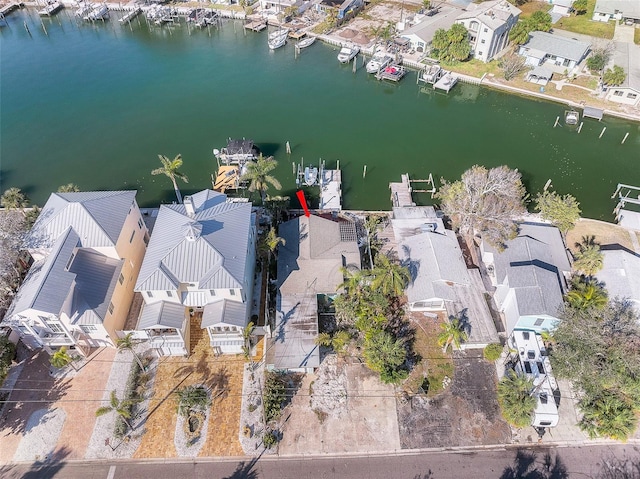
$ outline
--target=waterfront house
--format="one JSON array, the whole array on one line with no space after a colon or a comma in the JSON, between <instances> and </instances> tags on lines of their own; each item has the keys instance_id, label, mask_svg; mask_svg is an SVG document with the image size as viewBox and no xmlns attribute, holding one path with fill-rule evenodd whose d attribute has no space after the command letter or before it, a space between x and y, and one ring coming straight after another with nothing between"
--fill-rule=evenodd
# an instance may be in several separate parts
<instances>
[{"instance_id":1,"label":"waterfront house","mask_svg":"<svg viewBox=\"0 0 640 479\"><path fill-rule=\"evenodd\" d=\"M511 29L518 21L521 11L506 0L491 0L478 4L472 3L468 5L465 11L457 17L456 22L464 25L469 33L469 40L471 47L471 56L484 62L490 61L507 46L509 33Z\"/></svg>"},{"instance_id":2,"label":"waterfront house","mask_svg":"<svg viewBox=\"0 0 640 479\"><path fill-rule=\"evenodd\" d=\"M571 272L567 251L559 230L547 224L521 223L519 227L519 233L516 238L507 242L507 246L503 252L483 241L480 248L482 260L495 291L493 297L503 317L507 334L511 334L514 329L537 331L553 330L558 321L557 314L563 303L563 296L567 290L567 281Z\"/></svg>"},{"instance_id":3,"label":"waterfront house","mask_svg":"<svg viewBox=\"0 0 640 479\"><path fill-rule=\"evenodd\" d=\"M602 283L610 298L615 298L626 299L630 301L640 316L640 256L630 250L621 247L612 249L606 247L602 249L603 257L603 267L596 275L597 280Z\"/></svg>"},{"instance_id":4,"label":"waterfront house","mask_svg":"<svg viewBox=\"0 0 640 479\"><path fill-rule=\"evenodd\" d=\"M550 12L549 12L552 17L552 23L555 23L560 17L564 17L569 16L572 9L573 1L575 0L548 0L553 6Z\"/></svg>"},{"instance_id":5,"label":"waterfront house","mask_svg":"<svg viewBox=\"0 0 640 479\"><path fill-rule=\"evenodd\" d=\"M613 56L613 63L623 68L626 74L625 82L618 86L612 86L607 88L606 99L610 101L636 107L640 104L640 46L633 44L622 42L616 42L615 50Z\"/></svg>"},{"instance_id":6,"label":"waterfront house","mask_svg":"<svg viewBox=\"0 0 640 479\"><path fill-rule=\"evenodd\" d=\"M342 268L360 269L361 264L355 226L352 221L341 217L336 221L312 215L298 217L281 224L277 234L287 242L278 248L277 274L276 323L267 353L267 367L271 368L301 371L309 371L319 366L320 360L319 349L315 342L318 334L318 306L319 296L328 300L340 292L340 286L344 281Z\"/></svg>"},{"instance_id":7,"label":"waterfront house","mask_svg":"<svg viewBox=\"0 0 640 479\"><path fill-rule=\"evenodd\" d=\"M33 259L33 263L24 281L5 316L5 320L29 345L52 350L64 346L86 355L91 347L112 346L125 322L133 296L133 286L142 262L148 237L148 232L135 199L136 191L99 191L95 192L52 193L26 239L24 246Z\"/></svg>"},{"instance_id":8,"label":"waterfront house","mask_svg":"<svg viewBox=\"0 0 640 479\"><path fill-rule=\"evenodd\" d=\"M253 290L256 249L256 225L251 203L234 201L221 194L207 189L184 198L183 204L162 205L159 210L147 252L145 256L135 288L142 295L144 302L137 323L138 337L148 338L152 347L161 355L186 355L189 351L191 335L197 336L201 328L206 330L211 348L218 354L234 354L243 352L243 331L249 320Z\"/></svg>"},{"instance_id":9,"label":"waterfront house","mask_svg":"<svg viewBox=\"0 0 640 479\"><path fill-rule=\"evenodd\" d=\"M536 405L532 418L531 425L535 427L556 427L559 420L558 410L555 398L559 390L557 382L554 378L548 353L540 336L531 331L514 331L509 338L508 344L512 352L510 358L516 372L529 378L533 381L533 389L531 393L536 399Z\"/></svg>"},{"instance_id":10,"label":"waterfront house","mask_svg":"<svg viewBox=\"0 0 640 479\"><path fill-rule=\"evenodd\" d=\"M637 0L597 0L596 2L592 19L596 21L608 22L610 20L622 20L631 23L640 23L640 2Z\"/></svg>"},{"instance_id":11,"label":"waterfront house","mask_svg":"<svg viewBox=\"0 0 640 479\"><path fill-rule=\"evenodd\" d=\"M543 66L557 72L562 73L566 71L570 73L585 59L590 49L590 44L588 43L540 31L534 31L529 34L529 39L526 44L520 46L519 54L526 58L526 64L534 67Z\"/></svg>"},{"instance_id":12,"label":"waterfront house","mask_svg":"<svg viewBox=\"0 0 640 479\"><path fill-rule=\"evenodd\" d=\"M416 16L417 21L400 32L401 38L407 39L410 42L411 48L419 52L428 52L435 33L439 29L443 29L448 30L454 23L459 14L459 10L451 6L443 5L436 9L429 10L429 14ZM399 24L404 27L406 24Z\"/></svg>"}]
</instances>

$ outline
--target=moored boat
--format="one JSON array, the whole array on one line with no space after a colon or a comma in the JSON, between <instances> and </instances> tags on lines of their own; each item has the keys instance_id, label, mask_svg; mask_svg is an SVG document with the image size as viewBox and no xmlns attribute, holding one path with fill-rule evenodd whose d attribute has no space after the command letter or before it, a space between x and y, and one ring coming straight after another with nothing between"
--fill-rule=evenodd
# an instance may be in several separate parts
<instances>
[{"instance_id":1,"label":"moored boat","mask_svg":"<svg viewBox=\"0 0 640 479\"><path fill-rule=\"evenodd\" d=\"M311 166L307 166L304 170L304 177L303 181L304 185L308 186L312 186L316 184L318 180L318 168Z\"/></svg>"},{"instance_id":2,"label":"moored boat","mask_svg":"<svg viewBox=\"0 0 640 479\"><path fill-rule=\"evenodd\" d=\"M384 69L392 62L393 58L391 55L387 54L384 50L381 49L376 51L372 57L366 65L366 71L369 73L376 73Z\"/></svg>"},{"instance_id":3,"label":"moored boat","mask_svg":"<svg viewBox=\"0 0 640 479\"><path fill-rule=\"evenodd\" d=\"M102 20L108 17L109 13L108 8L106 4L100 4L93 7L89 13L84 16L84 20L91 21Z\"/></svg>"},{"instance_id":4,"label":"moored boat","mask_svg":"<svg viewBox=\"0 0 640 479\"><path fill-rule=\"evenodd\" d=\"M360 47L354 44L344 44L338 54L337 58L340 63L347 63L351 61L360 51Z\"/></svg>"},{"instance_id":5,"label":"moored boat","mask_svg":"<svg viewBox=\"0 0 640 479\"><path fill-rule=\"evenodd\" d=\"M316 38L315 36L309 36L299 41L296 45L299 49L305 48L311 45L315 42Z\"/></svg>"},{"instance_id":6,"label":"moored boat","mask_svg":"<svg viewBox=\"0 0 640 479\"><path fill-rule=\"evenodd\" d=\"M580 115L578 111L571 109L573 110L569 110L565 111L565 124L573 126L573 125L577 125L579 121Z\"/></svg>"},{"instance_id":7,"label":"moored boat","mask_svg":"<svg viewBox=\"0 0 640 479\"><path fill-rule=\"evenodd\" d=\"M269 39L268 41L268 45L271 50L274 50L283 46L286 44L287 37L287 33L284 33Z\"/></svg>"},{"instance_id":8,"label":"moored boat","mask_svg":"<svg viewBox=\"0 0 640 479\"><path fill-rule=\"evenodd\" d=\"M52 1L51 3L47 3L47 5L42 9L37 12L41 16L51 16L58 12L59 11L64 7L62 3L58 1Z\"/></svg>"}]
</instances>

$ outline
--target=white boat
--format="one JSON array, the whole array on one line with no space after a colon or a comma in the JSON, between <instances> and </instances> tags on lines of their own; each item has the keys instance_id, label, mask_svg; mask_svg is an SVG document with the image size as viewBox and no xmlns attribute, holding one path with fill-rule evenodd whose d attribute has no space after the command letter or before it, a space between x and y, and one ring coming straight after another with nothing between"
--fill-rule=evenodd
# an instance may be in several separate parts
<instances>
[{"instance_id":1,"label":"white boat","mask_svg":"<svg viewBox=\"0 0 640 479\"><path fill-rule=\"evenodd\" d=\"M369 73L376 73L382 70L388 66L392 62L393 58L392 56L388 54L383 50L377 50L374 54L370 60L366 65L366 71Z\"/></svg>"},{"instance_id":2,"label":"white boat","mask_svg":"<svg viewBox=\"0 0 640 479\"><path fill-rule=\"evenodd\" d=\"M79 6L75 13L76 16L83 19L93 10L94 6L92 3L79 3Z\"/></svg>"},{"instance_id":3,"label":"white boat","mask_svg":"<svg viewBox=\"0 0 640 479\"><path fill-rule=\"evenodd\" d=\"M337 57L339 62L343 63L347 63L351 61L360 51L360 47L354 44L346 44L342 46Z\"/></svg>"},{"instance_id":4,"label":"white boat","mask_svg":"<svg viewBox=\"0 0 640 479\"><path fill-rule=\"evenodd\" d=\"M280 31L278 35L270 34L268 41L268 45L271 50L274 50L281 47L285 45L288 35L288 30L284 30Z\"/></svg>"},{"instance_id":5,"label":"white boat","mask_svg":"<svg viewBox=\"0 0 640 479\"><path fill-rule=\"evenodd\" d=\"M89 21L94 21L104 19L109 16L108 8L106 4L101 4L94 7L83 19Z\"/></svg>"},{"instance_id":6,"label":"white boat","mask_svg":"<svg viewBox=\"0 0 640 479\"><path fill-rule=\"evenodd\" d=\"M312 186L316 184L318 180L318 168L311 166L307 166L304 170L304 179L303 181L306 186Z\"/></svg>"},{"instance_id":7,"label":"white boat","mask_svg":"<svg viewBox=\"0 0 640 479\"><path fill-rule=\"evenodd\" d=\"M311 45L315 42L316 38L315 36L309 36L299 41L296 45L299 49L305 48Z\"/></svg>"},{"instance_id":8,"label":"white boat","mask_svg":"<svg viewBox=\"0 0 640 479\"><path fill-rule=\"evenodd\" d=\"M282 36L282 35L287 36L289 32L288 28L281 28L279 29L269 33L268 38L269 41L274 40Z\"/></svg>"},{"instance_id":9,"label":"white boat","mask_svg":"<svg viewBox=\"0 0 640 479\"><path fill-rule=\"evenodd\" d=\"M54 1L50 3L49 3L42 9L37 12L41 16L51 16L53 15L63 8L63 4L58 1Z\"/></svg>"},{"instance_id":10,"label":"white boat","mask_svg":"<svg viewBox=\"0 0 640 479\"><path fill-rule=\"evenodd\" d=\"M574 110L567 110L569 111L565 111L565 124L570 125L576 125L579 121L579 119L580 115L578 111Z\"/></svg>"}]
</instances>

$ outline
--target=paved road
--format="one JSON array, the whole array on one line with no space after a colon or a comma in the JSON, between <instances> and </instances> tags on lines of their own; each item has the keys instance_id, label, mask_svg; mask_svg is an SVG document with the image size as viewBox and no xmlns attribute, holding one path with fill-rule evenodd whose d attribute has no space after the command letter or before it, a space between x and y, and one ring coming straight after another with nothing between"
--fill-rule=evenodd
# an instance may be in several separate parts
<instances>
[{"instance_id":1,"label":"paved road","mask_svg":"<svg viewBox=\"0 0 640 479\"><path fill-rule=\"evenodd\" d=\"M468 478L531 479L597 478L603 467L617 459L633 462L640 472L640 447L636 445L613 445L609 446L588 446L551 449L546 447L514 448L495 450L479 450L471 452L429 452L417 454L360 456L356 457L302 458L266 457L253 461L201 459L197 462L177 461L130 461L62 462L46 465L9 465L0 467L0 476L4 479L45 479L49 478L78 479L134 479L141 478L164 479L276 479L336 479L345 478L387 479L391 478L410 479L459 479ZM638 475L616 475L621 478L636 479Z\"/></svg>"}]
</instances>

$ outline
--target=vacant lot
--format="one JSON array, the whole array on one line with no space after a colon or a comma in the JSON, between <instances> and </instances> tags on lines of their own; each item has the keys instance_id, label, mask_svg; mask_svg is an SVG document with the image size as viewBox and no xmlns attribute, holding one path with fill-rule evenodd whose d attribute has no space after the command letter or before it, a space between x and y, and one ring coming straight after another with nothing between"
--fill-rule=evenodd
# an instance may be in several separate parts
<instances>
[{"instance_id":1,"label":"vacant lot","mask_svg":"<svg viewBox=\"0 0 640 479\"><path fill-rule=\"evenodd\" d=\"M576 250L575 244L580 242L582 237L591 235L595 236L595 240L603 246L608 245L619 245L628 249L633 250L633 245L629 236L629 232L625 229L617 225L596 220L586 219L580 219L572 230L568 232L566 241L567 245L572 251Z\"/></svg>"}]
</instances>

